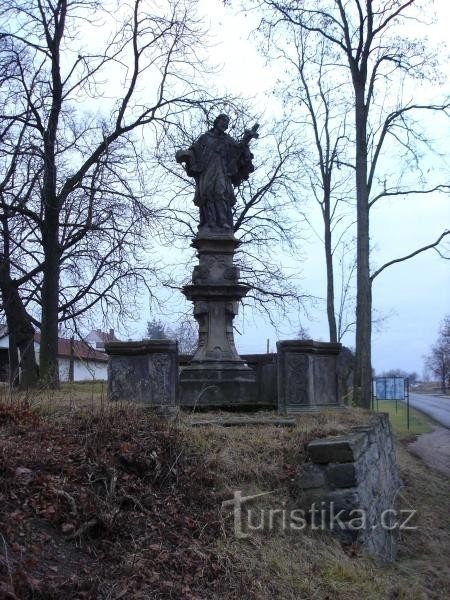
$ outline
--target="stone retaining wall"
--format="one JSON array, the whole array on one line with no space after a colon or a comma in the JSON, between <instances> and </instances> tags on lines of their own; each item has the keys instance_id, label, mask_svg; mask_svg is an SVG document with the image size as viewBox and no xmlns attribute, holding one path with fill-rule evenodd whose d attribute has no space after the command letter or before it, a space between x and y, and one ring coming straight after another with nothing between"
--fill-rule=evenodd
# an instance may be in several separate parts
<instances>
[{"instance_id":1,"label":"stone retaining wall","mask_svg":"<svg viewBox=\"0 0 450 600\"><path fill-rule=\"evenodd\" d=\"M381 413L374 416L373 424L353 428L350 434L317 439L307 445L307 454L310 462L306 463L296 483L297 499L301 508L307 513L313 504L318 508L324 510L329 528L333 530L344 544L355 542L361 545L371 554L383 561L395 560L397 528L391 529L396 521L400 522L400 515L394 513L396 496L400 486L395 457L395 453L388 415ZM331 525L331 516L340 512L340 522L336 520ZM364 513L364 522L357 519Z\"/></svg>"},{"instance_id":2,"label":"stone retaining wall","mask_svg":"<svg viewBox=\"0 0 450 600\"><path fill-rule=\"evenodd\" d=\"M277 353L267 353L265 354L243 354L241 356L248 366L254 370L256 379L257 391L256 399L258 406L277 409L278 404L277 373Z\"/></svg>"}]
</instances>

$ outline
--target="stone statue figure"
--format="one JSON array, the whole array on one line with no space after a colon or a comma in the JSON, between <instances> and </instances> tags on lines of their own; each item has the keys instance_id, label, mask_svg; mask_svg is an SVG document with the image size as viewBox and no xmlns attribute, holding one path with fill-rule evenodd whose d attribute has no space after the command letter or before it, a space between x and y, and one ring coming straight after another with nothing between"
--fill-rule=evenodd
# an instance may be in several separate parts
<instances>
[{"instance_id":1,"label":"stone statue figure","mask_svg":"<svg viewBox=\"0 0 450 600\"><path fill-rule=\"evenodd\" d=\"M194 203L200 210L200 217L199 230L206 231L233 231L232 207L237 202L233 188L248 178L250 173L254 171L252 160L253 156L249 148L250 139L258 137L257 129L260 125L256 124L249 130L245 130L242 140L237 141L225 132L229 125L229 116L220 113L215 120L211 130L203 134L186 150L179 150L175 155L178 163L184 163L187 174L195 179L196 185Z\"/></svg>"}]
</instances>

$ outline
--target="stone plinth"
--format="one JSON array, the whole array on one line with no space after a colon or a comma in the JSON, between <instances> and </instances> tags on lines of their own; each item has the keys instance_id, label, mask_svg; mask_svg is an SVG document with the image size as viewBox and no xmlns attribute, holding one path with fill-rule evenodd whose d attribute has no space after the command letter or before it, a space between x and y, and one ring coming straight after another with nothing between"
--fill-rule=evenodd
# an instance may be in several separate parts
<instances>
[{"instance_id":1,"label":"stone plinth","mask_svg":"<svg viewBox=\"0 0 450 600\"><path fill-rule=\"evenodd\" d=\"M198 233L192 244L197 250L199 264L193 270L192 284L184 286L183 292L187 299L194 303L194 316L199 326L199 343L190 363L181 369L180 378L181 404L185 406L212 407L239 406L254 404L256 395L255 375L238 354L234 343L233 320L238 312L239 301L247 294L249 287L239 283L239 270L233 263L233 258L238 242L232 233Z\"/></svg>"},{"instance_id":2,"label":"stone plinth","mask_svg":"<svg viewBox=\"0 0 450 600\"><path fill-rule=\"evenodd\" d=\"M277 342L278 362L278 407L280 412L284 414L338 407L340 406L338 392L337 357L341 349L341 344L318 342L311 340L289 340Z\"/></svg>"},{"instance_id":3,"label":"stone plinth","mask_svg":"<svg viewBox=\"0 0 450 600\"><path fill-rule=\"evenodd\" d=\"M153 407L168 407L177 405L178 379L178 346L176 341L168 340L146 340L137 342L110 342L105 345L105 349L108 356L108 399L136 402Z\"/></svg>"}]
</instances>

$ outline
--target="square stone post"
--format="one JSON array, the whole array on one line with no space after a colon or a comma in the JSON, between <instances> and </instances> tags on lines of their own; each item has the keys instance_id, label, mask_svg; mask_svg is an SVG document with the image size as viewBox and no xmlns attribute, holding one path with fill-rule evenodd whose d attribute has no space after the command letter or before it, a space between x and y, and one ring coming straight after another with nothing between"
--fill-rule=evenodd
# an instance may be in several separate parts
<instances>
[{"instance_id":1,"label":"square stone post","mask_svg":"<svg viewBox=\"0 0 450 600\"><path fill-rule=\"evenodd\" d=\"M105 350L108 355L108 399L136 402L151 407L168 407L177 405L178 391L178 345L176 341L170 340L142 340L144 341L112 342L105 344Z\"/></svg>"},{"instance_id":2,"label":"square stone post","mask_svg":"<svg viewBox=\"0 0 450 600\"><path fill-rule=\"evenodd\" d=\"M278 362L278 409L282 414L315 411L326 408L335 408L340 406L338 391L337 357L341 349L341 344L320 342L316 342L312 340L288 340L277 342Z\"/></svg>"}]
</instances>

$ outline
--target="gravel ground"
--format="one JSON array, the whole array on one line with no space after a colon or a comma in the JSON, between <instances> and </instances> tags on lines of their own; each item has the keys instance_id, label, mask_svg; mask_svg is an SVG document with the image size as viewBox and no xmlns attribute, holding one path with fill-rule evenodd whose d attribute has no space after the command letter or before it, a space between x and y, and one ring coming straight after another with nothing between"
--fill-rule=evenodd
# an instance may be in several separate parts
<instances>
[{"instance_id":1,"label":"gravel ground","mask_svg":"<svg viewBox=\"0 0 450 600\"><path fill-rule=\"evenodd\" d=\"M414 454L418 456L429 466L450 477L450 430L444 427L436 427L431 433L420 435L415 442L411 443L408 447Z\"/></svg>"}]
</instances>

